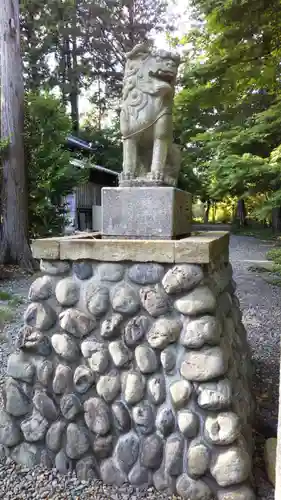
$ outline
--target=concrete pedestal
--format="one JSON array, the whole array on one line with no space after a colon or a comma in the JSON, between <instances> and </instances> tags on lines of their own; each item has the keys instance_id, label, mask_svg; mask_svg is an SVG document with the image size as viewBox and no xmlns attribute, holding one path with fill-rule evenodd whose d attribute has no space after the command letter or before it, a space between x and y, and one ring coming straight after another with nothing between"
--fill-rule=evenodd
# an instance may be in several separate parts
<instances>
[{"instance_id":1,"label":"concrete pedestal","mask_svg":"<svg viewBox=\"0 0 281 500\"><path fill-rule=\"evenodd\" d=\"M192 198L191 194L173 187L149 187L123 187L115 188L107 187L102 189L102 204L103 208L102 219L102 238L124 238L129 239L133 238L142 239L177 239L180 237L188 236L191 232L192 208Z\"/></svg>"}]
</instances>

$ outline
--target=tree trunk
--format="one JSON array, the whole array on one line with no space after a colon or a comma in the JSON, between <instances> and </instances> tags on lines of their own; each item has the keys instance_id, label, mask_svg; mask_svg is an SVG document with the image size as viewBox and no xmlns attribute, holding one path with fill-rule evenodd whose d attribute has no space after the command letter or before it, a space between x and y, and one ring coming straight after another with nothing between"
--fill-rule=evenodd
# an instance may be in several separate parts
<instances>
[{"instance_id":1,"label":"tree trunk","mask_svg":"<svg viewBox=\"0 0 281 500\"><path fill-rule=\"evenodd\" d=\"M33 261L28 239L27 181L24 160L23 127L24 89L20 48L19 13L19 0L1 0L0 17L0 52L1 56L0 67L1 97L1 138L10 140L2 161L2 182L1 191L2 209L2 235L0 255L0 263L16 263L26 269L33 269Z\"/></svg>"},{"instance_id":2,"label":"tree trunk","mask_svg":"<svg viewBox=\"0 0 281 500\"><path fill-rule=\"evenodd\" d=\"M273 232L276 233L280 233L281 231L281 207L276 207L272 209L272 224Z\"/></svg>"},{"instance_id":3,"label":"tree trunk","mask_svg":"<svg viewBox=\"0 0 281 500\"><path fill-rule=\"evenodd\" d=\"M204 212L204 224L208 224L209 220L209 214L211 206L211 204L210 200L207 200L206 204L206 208Z\"/></svg>"},{"instance_id":4,"label":"tree trunk","mask_svg":"<svg viewBox=\"0 0 281 500\"><path fill-rule=\"evenodd\" d=\"M247 218L246 220L247 215L245 203L244 199L239 199L237 203L237 215L239 222L240 226L243 227L247 225Z\"/></svg>"}]
</instances>

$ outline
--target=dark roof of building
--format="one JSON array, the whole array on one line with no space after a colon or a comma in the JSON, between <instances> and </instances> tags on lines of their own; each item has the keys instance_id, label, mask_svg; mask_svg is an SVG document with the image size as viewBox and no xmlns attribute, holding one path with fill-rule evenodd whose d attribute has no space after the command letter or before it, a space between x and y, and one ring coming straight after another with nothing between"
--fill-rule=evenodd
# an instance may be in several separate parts
<instances>
[{"instance_id":1,"label":"dark roof of building","mask_svg":"<svg viewBox=\"0 0 281 500\"><path fill-rule=\"evenodd\" d=\"M75 149L84 152L90 153L90 152L94 153L95 149L92 147L90 143L72 135L68 135L66 139L66 145L71 149ZM94 169L103 173L117 177L118 176L118 172L106 168L92 163L91 164L87 163L87 167ZM84 168L86 166L86 162L77 158L73 158L71 161L72 164L80 168Z\"/></svg>"},{"instance_id":2,"label":"dark roof of building","mask_svg":"<svg viewBox=\"0 0 281 500\"><path fill-rule=\"evenodd\" d=\"M78 149L82 151L94 152L94 148L92 148L91 144L88 142L84 140L79 138L72 135L68 135L66 139L66 144L72 148Z\"/></svg>"}]
</instances>

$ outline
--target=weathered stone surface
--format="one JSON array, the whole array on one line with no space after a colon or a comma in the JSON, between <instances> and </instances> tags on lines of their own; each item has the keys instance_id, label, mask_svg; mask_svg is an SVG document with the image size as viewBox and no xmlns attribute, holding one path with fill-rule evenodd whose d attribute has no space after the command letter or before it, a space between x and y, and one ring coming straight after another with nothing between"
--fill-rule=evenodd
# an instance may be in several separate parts
<instances>
[{"instance_id":1,"label":"weathered stone surface","mask_svg":"<svg viewBox=\"0 0 281 500\"><path fill-rule=\"evenodd\" d=\"M150 400L153 404L158 405L164 402L166 395L166 391L165 380L162 374L159 374L154 376L150 377L147 383L147 390L148 396Z\"/></svg>"},{"instance_id":2,"label":"weathered stone surface","mask_svg":"<svg viewBox=\"0 0 281 500\"><path fill-rule=\"evenodd\" d=\"M119 313L132 315L132 314L136 313L139 308L140 304L138 295L137 291L134 287L130 285L125 282L121 282L113 287L110 291L110 295L112 306L115 311Z\"/></svg>"},{"instance_id":3,"label":"weathered stone surface","mask_svg":"<svg viewBox=\"0 0 281 500\"><path fill-rule=\"evenodd\" d=\"M121 385L120 376L117 371L112 371L101 377L100 378L97 384L97 392L99 396L103 398L106 402L110 402L114 400L120 391L121 389Z\"/></svg>"},{"instance_id":4,"label":"weathered stone surface","mask_svg":"<svg viewBox=\"0 0 281 500\"><path fill-rule=\"evenodd\" d=\"M28 299L31 301L39 301L48 299L52 294L53 293L54 285L54 280L49 276L45 275L36 279L32 284L29 290Z\"/></svg>"},{"instance_id":5,"label":"weathered stone surface","mask_svg":"<svg viewBox=\"0 0 281 500\"><path fill-rule=\"evenodd\" d=\"M76 360L75 359L79 356L79 349L76 343L69 335L65 334L54 334L51 339L52 345L56 353L60 356L66 360L71 362Z\"/></svg>"},{"instance_id":6,"label":"weathered stone surface","mask_svg":"<svg viewBox=\"0 0 281 500\"><path fill-rule=\"evenodd\" d=\"M191 320L186 320L184 323L180 341L185 347L190 348L199 348L206 344L212 345L216 345L219 343L221 334L221 326L217 318L209 315L205 315L190 321Z\"/></svg>"},{"instance_id":7,"label":"weathered stone surface","mask_svg":"<svg viewBox=\"0 0 281 500\"><path fill-rule=\"evenodd\" d=\"M168 407L162 406L159 410L157 414L156 421L156 427L159 432L164 436L166 436L172 433L174 429L175 423L175 419L173 411Z\"/></svg>"},{"instance_id":8,"label":"weathered stone surface","mask_svg":"<svg viewBox=\"0 0 281 500\"><path fill-rule=\"evenodd\" d=\"M158 284L152 286L148 286L141 288L139 292L141 303L143 307L151 316L156 317L163 315L169 311L170 305L170 300L168 296L162 287Z\"/></svg>"},{"instance_id":9,"label":"weathered stone surface","mask_svg":"<svg viewBox=\"0 0 281 500\"><path fill-rule=\"evenodd\" d=\"M41 260L40 263L40 268L41 272L54 276L65 274L70 271L70 265L68 262L62 261L53 261Z\"/></svg>"},{"instance_id":10,"label":"weathered stone surface","mask_svg":"<svg viewBox=\"0 0 281 500\"><path fill-rule=\"evenodd\" d=\"M159 264L155 263L140 263L132 266L129 270L128 275L131 280L136 283L142 285L155 284L161 281L165 271L163 266Z\"/></svg>"},{"instance_id":11,"label":"weathered stone surface","mask_svg":"<svg viewBox=\"0 0 281 500\"><path fill-rule=\"evenodd\" d=\"M78 282L71 277L67 277L58 282L56 286L55 292L57 300L61 305L66 306L73 306L78 302L80 293L80 288Z\"/></svg>"},{"instance_id":12,"label":"weathered stone surface","mask_svg":"<svg viewBox=\"0 0 281 500\"><path fill-rule=\"evenodd\" d=\"M173 403L176 408L181 408L185 406L191 395L192 391L192 384L186 380L180 380L175 382L170 385L170 393L172 400Z\"/></svg>"},{"instance_id":13,"label":"weathered stone surface","mask_svg":"<svg viewBox=\"0 0 281 500\"><path fill-rule=\"evenodd\" d=\"M210 472L220 486L225 487L241 483L248 478L249 474L250 474L251 464L250 458L247 452L243 449L237 446L233 446L223 450L218 451L211 461Z\"/></svg>"},{"instance_id":14,"label":"weathered stone surface","mask_svg":"<svg viewBox=\"0 0 281 500\"><path fill-rule=\"evenodd\" d=\"M45 469L51 469L54 467L55 457L53 453L53 452L44 448L41 450L40 461L40 466L44 468Z\"/></svg>"},{"instance_id":15,"label":"weathered stone surface","mask_svg":"<svg viewBox=\"0 0 281 500\"><path fill-rule=\"evenodd\" d=\"M200 384L198 388L198 404L201 408L211 410L218 410L225 409L229 408L231 404L232 390L232 384L228 379L224 379L217 382L212 382Z\"/></svg>"},{"instance_id":16,"label":"weathered stone surface","mask_svg":"<svg viewBox=\"0 0 281 500\"><path fill-rule=\"evenodd\" d=\"M209 487L206 483L201 480L195 480L189 477L188 474L184 473L177 479L176 488L178 494L185 500L213 500L213 495Z\"/></svg>"},{"instance_id":17,"label":"weathered stone surface","mask_svg":"<svg viewBox=\"0 0 281 500\"><path fill-rule=\"evenodd\" d=\"M16 343L16 347L22 350L28 354L37 354L43 356L50 356L52 349L49 338L40 331L34 331L32 327L26 325L20 329L17 339Z\"/></svg>"},{"instance_id":18,"label":"weathered stone surface","mask_svg":"<svg viewBox=\"0 0 281 500\"><path fill-rule=\"evenodd\" d=\"M96 270L96 274L101 281L105 281L114 282L120 281L123 277L125 269L123 264L117 263L113 263L107 262L109 263L105 263L99 264Z\"/></svg>"},{"instance_id":19,"label":"weathered stone surface","mask_svg":"<svg viewBox=\"0 0 281 500\"><path fill-rule=\"evenodd\" d=\"M218 445L225 445L233 443L238 437L240 433L241 428L240 421L239 417L234 413L230 412L224 412L217 415L207 417L205 423L205 434L208 440L212 443Z\"/></svg>"},{"instance_id":20,"label":"weathered stone surface","mask_svg":"<svg viewBox=\"0 0 281 500\"><path fill-rule=\"evenodd\" d=\"M66 454L63 450L59 450L61 451L56 455L55 460L55 466L58 472L62 474L66 474L70 471L72 470L72 463L71 459L68 458Z\"/></svg>"},{"instance_id":21,"label":"weathered stone surface","mask_svg":"<svg viewBox=\"0 0 281 500\"><path fill-rule=\"evenodd\" d=\"M72 308L64 311L59 315L59 319L60 327L67 332L78 338L81 338L87 335L89 335L91 331L95 328L96 322L95 318L91 318L79 310Z\"/></svg>"},{"instance_id":22,"label":"weathered stone surface","mask_svg":"<svg viewBox=\"0 0 281 500\"><path fill-rule=\"evenodd\" d=\"M97 476L95 468L95 463L93 457L89 456L85 457L84 457L77 461L76 466L76 474L79 481L92 481L98 478L97 477Z\"/></svg>"},{"instance_id":23,"label":"weathered stone surface","mask_svg":"<svg viewBox=\"0 0 281 500\"><path fill-rule=\"evenodd\" d=\"M191 316L201 314L214 313L216 306L216 301L215 297L209 288L205 286L199 286L181 298L177 299L174 304L175 307L180 313Z\"/></svg>"},{"instance_id":24,"label":"weathered stone surface","mask_svg":"<svg viewBox=\"0 0 281 500\"><path fill-rule=\"evenodd\" d=\"M2 409L0 411L0 443L7 447L11 447L16 445L20 442L21 438L21 433L19 428L17 424L7 412Z\"/></svg>"},{"instance_id":25,"label":"weathered stone surface","mask_svg":"<svg viewBox=\"0 0 281 500\"><path fill-rule=\"evenodd\" d=\"M86 359L92 371L99 373L104 373L108 365L109 361L109 354L107 348L105 344L101 342L97 342L96 339L88 339L81 343L81 350L84 357L89 359Z\"/></svg>"},{"instance_id":26,"label":"weathered stone surface","mask_svg":"<svg viewBox=\"0 0 281 500\"><path fill-rule=\"evenodd\" d=\"M94 453L94 456L99 459L103 459L108 457L111 456L113 447L113 437L110 435L106 436L98 436L94 438L92 445Z\"/></svg>"},{"instance_id":27,"label":"weathered stone surface","mask_svg":"<svg viewBox=\"0 0 281 500\"><path fill-rule=\"evenodd\" d=\"M28 383L31 383L33 379L35 370L34 366L29 362L24 360L23 356L19 353L15 352L10 355L8 359L7 368L7 375L16 379L18 379Z\"/></svg>"},{"instance_id":28,"label":"weathered stone surface","mask_svg":"<svg viewBox=\"0 0 281 500\"><path fill-rule=\"evenodd\" d=\"M150 329L147 334L147 339L152 348L163 349L178 339L182 327L182 323L180 319L167 318L163 317L156 320Z\"/></svg>"},{"instance_id":29,"label":"weathered stone surface","mask_svg":"<svg viewBox=\"0 0 281 500\"><path fill-rule=\"evenodd\" d=\"M191 230L191 195L185 191L169 186L162 186L160 190L158 186L147 186L141 189L137 186L133 187L107 187L103 187L103 211L101 231L104 237L121 241L123 252L117 252L120 261L125 255L127 260L147 262L174 262L174 254L168 253L162 242L164 240L170 240L163 243L172 243L175 237L189 234ZM130 251L131 246L123 243L124 238L134 238L130 241L145 239L149 241L161 240L162 246L162 254L159 247L155 249L149 244L139 248L134 245L134 253ZM146 154L146 145L141 150ZM114 217L112 217L112 207L114 207ZM145 163L149 163L152 159L148 158ZM129 152L130 162L133 161ZM116 250L121 248L114 248L116 256Z\"/></svg>"},{"instance_id":30,"label":"weathered stone surface","mask_svg":"<svg viewBox=\"0 0 281 500\"><path fill-rule=\"evenodd\" d=\"M204 347L198 351L190 351L186 352L180 369L181 375L188 380L197 381L205 381L224 375L227 370L228 365L228 361L225 354L220 347Z\"/></svg>"},{"instance_id":31,"label":"weathered stone surface","mask_svg":"<svg viewBox=\"0 0 281 500\"><path fill-rule=\"evenodd\" d=\"M121 432L126 432L130 430L131 426L131 419L130 414L127 408L123 402L121 401L117 401L119 402L115 402L112 406L112 410L114 421L114 428Z\"/></svg>"},{"instance_id":32,"label":"weathered stone surface","mask_svg":"<svg viewBox=\"0 0 281 500\"><path fill-rule=\"evenodd\" d=\"M24 436L25 440L29 442L35 442L41 440L45 436L48 426L48 422L39 412L34 410L32 415L28 418L22 421L20 426Z\"/></svg>"},{"instance_id":33,"label":"weathered stone surface","mask_svg":"<svg viewBox=\"0 0 281 500\"><path fill-rule=\"evenodd\" d=\"M115 366L119 368L128 365L129 362L131 358L131 353L123 342L122 340L115 340L117 341L110 342L108 348L112 359Z\"/></svg>"},{"instance_id":34,"label":"weathered stone surface","mask_svg":"<svg viewBox=\"0 0 281 500\"><path fill-rule=\"evenodd\" d=\"M79 365L75 370L73 379L74 383L75 390L80 393L83 394L88 391L91 386L93 385L94 381L94 375L92 371L86 366L84 365Z\"/></svg>"},{"instance_id":35,"label":"weathered stone surface","mask_svg":"<svg viewBox=\"0 0 281 500\"><path fill-rule=\"evenodd\" d=\"M153 434L144 438L141 445L140 460L141 464L146 467L150 469L154 469L159 467L162 461L163 451L163 442L160 436L156 434Z\"/></svg>"},{"instance_id":36,"label":"weathered stone surface","mask_svg":"<svg viewBox=\"0 0 281 500\"><path fill-rule=\"evenodd\" d=\"M84 416L87 427L93 432L100 435L106 435L110 428L110 417L109 410L106 404L103 400L99 398L94 397L87 400L84 404L84 409L85 413Z\"/></svg>"},{"instance_id":37,"label":"weathered stone surface","mask_svg":"<svg viewBox=\"0 0 281 500\"><path fill-rule=\"evenodd\" d=\"M132 468L128 475L128 479L131 485L136 486L141 486L142 488L145 486L149 486L151 483L151 474L149 470L145 467L141 466L140 462L138 461L137 461Z\"/></svg>"},{"instance_id":38,"label":"weathered stone surface","mask_svg":"<svg viewBox=\"0 0 281 500\"><path fill-rule=\"evenodd\" d=\"M48 430L46 436L46 444L49 449L54 452L58 452L61 447L62 439L65 427L66 427L66 423L60 420L53 423Z\"/></svg>"},{"instance_id":39,"label":"weathered stone surface","mask_svg":"<svg viewBox=\"0 0 281 500\"><path fill-rule=\"evenodd\" d=\"M189 477L190 476L194 478L204 475L207 470L209 466L210 458L210 453L207 447L202 443L194 441L196 442L191 442L188 450L187 457L187 465Z\"/></svg>"},{"instance_id":40,"label":"weathered stone surface","mask_svg":"<svg viewBox=\"0 0 281 500\"><path fill-rule=\"evenodd\" d=\"M115 313L110 317L104 320L101 325L100 332L101 336L104 338L110 338L117 335L120 331L120 327L123 320L123 318L121 314Z\"/></svg>"},{"instance_id":41,"label":"weathered stone surface","mask_svg":"<svg viewBox=\"0 0 281 500\"><path fill-rule=\"evenodd\" d=\"M29 325L39 330L45 331L51 328L56 322L57 316L55 312L48 303L32 302L28 307L25 312L24 317L24 321Z\"/></svg>"},{"instance_id":42,"label":"weathered stone surface","mask_svg":"<svg viewBox=\"0 0 281 500\"><path fill-rule=\"evenodd\" d=\"M276 480L276 466L277 444L277 438L271 438L266 440L264 450L264 458L266 469L267 475L270 482L273 486L275 486Z\"/></svg>"},{"instance_id":43,"label":"weathered stone surface","mask_svg":"<svg viewBox=\"0 0 281 500\"><path fill-rule=\"evenodd\" d=\"M72 371L70 367L65 365L59 364L56 368L55 375L53 381L53 390L55 394L62 394L71 388L72 384Z\"/></svg>"},{"instance_id":44,"label":"weathered stone surface","mask_svg":"<svg viewBox=\"0 0 281 500\"><path fill-rule=\"evenodd\" d=\"M73 420L76 416L76 415L82 411L82 407L79 398L74 394L66 394L61 398L60 403L61 412L64 417L68 420Z\"/></svg>"},{"instance_id":45,"label":"weathered stone surface","mask_svg":"<svg viewBox=\"0 0 281 500\"><path fill-rule=\"evenodd\" d=\"M45 392L37 390L33 398L33 402L34 406L39 412L44 417L49 420L56 420L58 416L58 410L55 405L53 401Z\"/></svg>"},{"instance_id":46,"label":"weathered stone surface","mask_svg":"<svg viewBox=\"0 0 281 500\"><path fill-rule=\"evenodd\" d=\"M129 404L134 404L139 402L142 398L144 393L145 387L145 381L141 374L137 372L129 372L125 374L123 381L123 389L125 401Z\"/></svg>"},{"instance_id":47,"label":"weathered stone surface","mask_svg":"<svg viewBox=\"0 0 281 500\"><path fill-rule=\"evenodd\" d=\"M164 288L167 293L172 294L187 291L193 288L202 281L203 277L203 272L201 267L196 265L188 264L183 264L181 265L177 265L170 269L168 271L163 278L162 283Z\"/></svg>"},{"instance_id":48,"label":"weathered stone surface","mask_svg":"<svg viewBox=\"0 0 281 500\"><path fill-rule=\"evenodd\" d=\"M11 378L7 378L5 385L5 408L8 413L16 417L22 416L29 412L31 408L30 401L25 394L20 386L16 381Z\"/></svg>"},{"instance_id":49,"label":"weathered stone surface","mask_svg":"<svg viewBox=\"0 0 281 500\"><path fill-rule=\"evenodd\" d=\"M142 373L153 373L157 368L158 364L157 357L154 351L150 346L146 345L141 345L136 347L135 352L135 358L137 365L139 369Z\"/></svg>"},{"instance_id":50,"label":"weathered stone surface","mask_svg":"<svg viewBox=\"0 0 281 500\"><path fill-rule=\"evenodd\" d=\"M154 472L153 477L153 483L156 489L156 490L165 492L165 494L171 494L171 495L175 493L175 482L176 478L167 475L164 467L164 463L159 469Z\"/></svg>"},{"instance_id":51,"label":"weathered stone surface","mask_svg":"<svg viewBox=\"0 0 281 500\"><path fill-rule=\"evenodd\" d=\"M44 360L39 363L36 367L36 372L38 380L42 385L47 387L49 385L53 372L53 365L51 361L49 360Z\"/></svg>"},{"instance_id":52,"label":"weathered stone surface","mask_svg":"<svg viewBox=\"0 0 281 500\"><path fill-rule=\"evenodd\" d=\"M185 437L190 438L194 437L197 435L199 428L199 420L197 415L191 411L187 410L182 410L177 413L178 425L179 429Z\"/></svg>"},{"instance_id":53,"label":"weathered stone surface","mask_svg":"<svg viewBox=\"0 0 281 500\"><path fill-rule=\"evenodd\" d=\"M150 325L150 321L149 318L143 315L139 315L131 319L127 324L125 328L125 332L124 339L127 346L131 347L135 346L140 342L141 342Z\"/></svg>"},{"instance_id":54,"label":"weathered stone surface","mask_svg":"<svg viewBox=\"0 0 281 500\"><path fill-rule=\"evenodd\" d=\"M127 479L126 476L122 470L120 469L112 458L110 458L104 461L103 461L100 467L100 472L101 478L105 483L109 485L120 486L125 483Z\"/></svg>"},{"instance_id":55,"label":"weathered stone surface","mask_svg":"<svg viewBox=\"0 0 281 500\"><path fill-rule=\"evenodd\" d=\"M121 470L127 474L130 470L133 465L136 461L138 457L139 449L139 439L136 433L130 431L130 433L120 436L116 445L115 451L115 455L118 466Z\"/></svg>"},{"instance_id":56,"label":"weathered stone surface","mask_svg":"<svg viewBox=\"0 0 281 500\"><path fill-rule=\"evenodd\" d=\"M165 449L165 469L166 473L172 476L177 476L182 473L183 453L183 444L184 446L183 440L181 436L177 434L173 434L168 437L166 442Z\"/></svg>"},{"instance_id":57,"label":"weathered stone surface","mask_svg":"<svg viewBox=\"0 0 281 500\"><path fill-rule=\"evenodd\" d=\"M86 297L86 301L87 307L90 313L96 316L100 316L104 314L108 310L109 304L109 290L107 286L101 284L96 282L95 277L87 284Z\"/></svg>"},{"instance_id":58,"label":"weathered stone surface","mask_svg":"<svg viewBox=\"0 0 281 500\"><path fill-rule=\"evenodd\" d=\"M74 263L72 268L74 273L80 280L84 280L89 278L91 277L93 272L93 268L91 263L84 261L86 262L82 262Z\"/></svg>"},{"instance_id":59,"label":"weathered stone surface","mask_svg":"<svg viewBox=\"0 0 281 500\"><path fill-rule=\"evenodd\" d=\"M24 442L14 448L11 452L11 458L17 463L27 468L31 469L40 463L40 449L36 445Z\"/></svg>"},{"instance_id":60,"label":"weathered stone surface","mask_svg":"<svg viewBox=\"0 0 281 500\"><path fill-rule=\"evenodd\" d=\"M89 449L90 443L89 437L87 432L85 428L74 423L70 423L67 428L66 435L66 453L68 457L72 459L76 459L81 458L82 455Z\"/></svg>"},{"instance_id":61,"label":"weathered stone surface","mask_svg":"<svg viewBox=\"0 0 281 500\"><path fill-rule=\"evenodd\" d=\"M168 346L161 352L160 357L161 363L166 373L172 371L175 366L176 362L176 358L177 354L175 349L174 346Z\"/></svg>"},{"instance_id":62,"label":"weathered stone surface","mask_svg":"<svg viewBox=\"0 0 281 500\"><path fill-rule=\"evenodd\" d=\"M145 435L150 434L154 430L155 426L154 422L155 420L154 410L152 406L148 403L143 402L133 408L132 415L134 422L141 434Z\"/></svg>"},{"instance_id":63,"label":"weathered stone surface","mask_svg":"<svg viewBox=\"0 0 281 500\"><path fill-rule=\"evenodd\" d=\"M225 489L217 491L217 496L218 500L256 500L256 496L253 490L248 486L243 485L243 486L232 487L231 489L227 489L226 491Z\"/></svg>"},{"instance_id":64,"label":"weathered stone surface","mask_svg":"<svg viewBox=\"0 0 281 500\"><path fill-rule=\"evenodd\" d=\"M219 295L217 299L217 307L219 312L224 315L228 315L232 307L232 300L231 296L228 292L224 292Z\"/></svg>"}]
</instances>

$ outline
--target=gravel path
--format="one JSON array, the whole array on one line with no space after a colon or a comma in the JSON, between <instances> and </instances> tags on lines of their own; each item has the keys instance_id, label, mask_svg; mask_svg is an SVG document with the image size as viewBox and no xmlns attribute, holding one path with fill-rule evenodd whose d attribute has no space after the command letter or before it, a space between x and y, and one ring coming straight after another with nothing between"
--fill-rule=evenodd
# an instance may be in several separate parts
<instances>
[{"instance_id":1,"label":"gravel path","mask_svg":"<svg viewBox=\"0 0 281 500\"><path fill-rule=\"evenodd\" d=\"M264 281L260 273L249 271L249 260L266 260L266 252L273 246L269 243L260 241L254 238L239 236L231 236L230 256L234 273L234 278L237 284L237 292L243 312L243 321L248 333L249 342L252 350L253 361L255 366L254 389L257 404L256 413L256 419L254 424L256 441L255 466L255 471L258 499L267 500L274 500L274 490L267 480L263 462L263 452L265 438L275 436L277 431L278 405L279 377L280 349L279 343L281 326L281 288L270 285Z\"/></svg>"},{"instance_id":2,"label":"gravel path","mask_svg":"<svg viewBox=\"0 0 281 500\"><path fill-rule=\"evenodd\" d=\"M265 437L270 437L276 434L277 424L279 372L279 341L281 325L281 288L272 286L266 283L259 273L249 271L249 260L264 260L267 250L271 247L270 243L265 243L256 239L242 236L231 236L230 256L234 272L234 278L237 283L237 292L243 312L244 323L247 329L256 371L254 382L254 390L257 402L255 427L256 439L255 470L258 500L274 500L274 492L266 478L262 456ZM151 487L146 493L126 485L122 488L104 486L100 480L90 483L80 483L72 473L67 476L61 476L54 471L46 470L39 467L31 471L17 466L8 459L2 458L0 449L0 498L7 500L41 499L60 500L138 500L144 498L148 500L167 500L172 498L162 493L158 493ZM5 327L1 333L0 354L0 386L3 385L7 357L21 321L22 314L26 306L24 303L16 307L14 321ZM0 289L26 297L28 289L35 277L21 277L21 278L0 283Z\"/></svg>"}]
</instances>

